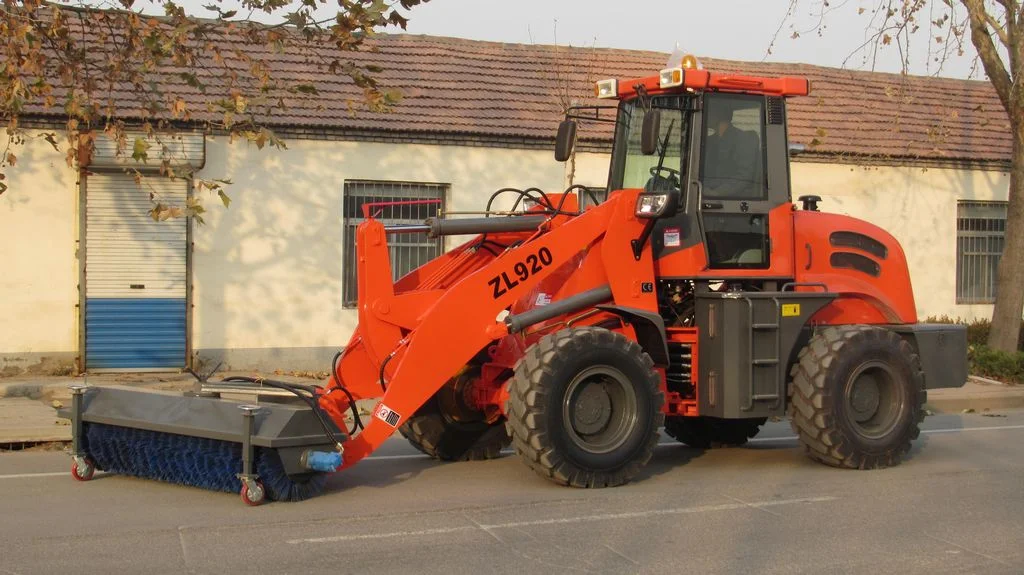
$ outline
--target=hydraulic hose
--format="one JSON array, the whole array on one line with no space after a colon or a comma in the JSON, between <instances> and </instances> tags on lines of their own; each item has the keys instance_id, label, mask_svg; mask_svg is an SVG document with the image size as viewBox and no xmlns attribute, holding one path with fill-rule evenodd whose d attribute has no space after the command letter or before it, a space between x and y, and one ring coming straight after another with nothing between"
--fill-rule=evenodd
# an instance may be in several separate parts
<instances>
[{"instance_id":1,"label":"hydraulic hose","mask_svg":"<svg viewBox=\"0 0 1024 575\"><path fill-rule=\"evenodd\" d=\"M232 376L221 380L227 382L232 381L253 383L288 391L292 393L310 407L321 426L327 438L335 445L340 448L343 443L336 435L324 413L316 400L316 387L299 384L294 384L273 380L236 376Z\"/></svg>"}]
</instances>

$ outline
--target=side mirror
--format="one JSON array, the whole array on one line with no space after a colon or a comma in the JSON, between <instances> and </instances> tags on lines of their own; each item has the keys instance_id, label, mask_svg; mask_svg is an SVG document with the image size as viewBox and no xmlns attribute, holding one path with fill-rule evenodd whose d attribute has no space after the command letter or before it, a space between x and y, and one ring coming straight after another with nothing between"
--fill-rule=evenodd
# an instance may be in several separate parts
<instances>
[{"instance_id":1,"label":"side mirror","mask_svg":"<svg viewBox=\"0 0 1024 575\"><path fill-rule=\"evenodd\" d=\"M577 128L576 120L566 119L559 124L556 140L555 153L555 159L559 162L565 162L570 158L576 138Z\"/></svg>"},{"instance_id":2,"label":"side mirror","mask_svg":"<svg viewBox=\"0 0 1024 575\"><path fill-rule=\"evenodd\" d=\"M642 126L641 137L641 153L644 155L652 155L656 153L659 142L660 126L660 110L656 109L651 109L644 117Z\"/></svg>"}]
</instances>

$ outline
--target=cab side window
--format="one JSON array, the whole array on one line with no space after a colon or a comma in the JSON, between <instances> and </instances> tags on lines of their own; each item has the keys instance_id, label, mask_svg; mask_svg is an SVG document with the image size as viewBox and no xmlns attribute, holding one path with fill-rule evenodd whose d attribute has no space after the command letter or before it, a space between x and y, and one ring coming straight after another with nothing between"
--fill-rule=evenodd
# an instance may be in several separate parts
<instances>
[{"instance_id":1,"label":"cab side window","mask_svg":"<svg viewBox=\"0 0 1024 575\"><path fill-rule=\"evenodd\" d=\"M763 132L764 98L760 96L752 96L725 94L717 94L705 98L704 134L701 175L704 197L725 200L740 200L755 201L767 199L767 187L764 165L764 136Z\"/></svg>"}]
</instances>

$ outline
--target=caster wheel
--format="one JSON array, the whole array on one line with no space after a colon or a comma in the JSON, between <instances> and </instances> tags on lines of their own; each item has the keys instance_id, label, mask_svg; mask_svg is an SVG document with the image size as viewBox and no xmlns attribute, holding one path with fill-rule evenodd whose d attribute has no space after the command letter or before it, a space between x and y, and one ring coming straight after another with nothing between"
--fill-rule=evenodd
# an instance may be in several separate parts
<instances>
[{"instance_id":1,"label":"caster wheel","mask_svg":"<svg viewBox=\"0 0 1024 575\"><path fill-rule=\"evenodd\" d=\"M78 481L88 481L93 478L95 471L95 464L90 460L86 458L74 460L71 469L72 477Z\"/></svg>"},{"instance_id":2,"label":"caster wheel","mask_svg":"<svg viewBox=\"0 0 1024 575\"><path fill-rule=\"evenodd\" d=\"M263 485L258 479L249 483L243 481L240 493L241 497L244 503L250 506L258 506L265 502L266 498L266 491Z\"/></svg>"}]
</instances>

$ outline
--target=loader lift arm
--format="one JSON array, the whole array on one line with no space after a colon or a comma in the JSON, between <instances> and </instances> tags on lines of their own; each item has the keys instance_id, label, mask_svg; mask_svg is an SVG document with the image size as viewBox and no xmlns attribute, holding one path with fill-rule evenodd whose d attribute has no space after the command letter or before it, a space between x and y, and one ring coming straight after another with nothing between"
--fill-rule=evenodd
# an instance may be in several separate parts
<instances>
[{"instance_id":1,"label":"loader lift arm","mask_svg":"<svg viewBox=\"0 0 1024 575\"><path fill-rule=\"evenodd\" d=\"M630 243L642 233L648 221L637 217L634 210L641 190L623 190L612 195L606 202L572 218L558 213L544 219L532 232L507 232L489 235L490 240L509 247L497 254L479 248L479 240L468 242L394 285L391 275L385 226L377 220L368 219L356 230L359 328L336 367L320 403L339 423L348 406L348 395L331 392L344 387L355 400L381 398L366 428L345 444L344 466L350 466L374 451L454 375L495 342L509 335L509 324L499 320L499 315L550 275L582 253L587 261L585 278L577 277L579 293L608 285L611 302L618 306L657 314L653 263L649 249L635 259ZM588 302L590 307L607 302Z\"/></svg>"}]
</instances>

